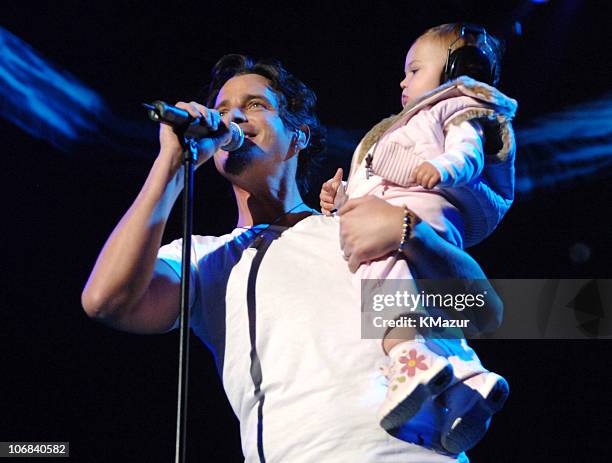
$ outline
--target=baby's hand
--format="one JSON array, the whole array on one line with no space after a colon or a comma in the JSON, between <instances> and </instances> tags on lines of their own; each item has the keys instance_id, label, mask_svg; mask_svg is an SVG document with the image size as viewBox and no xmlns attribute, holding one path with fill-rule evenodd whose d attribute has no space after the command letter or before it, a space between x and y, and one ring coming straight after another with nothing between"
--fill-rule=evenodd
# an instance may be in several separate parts
<instances>
[{"instance_id":1,"label":"baby's hand","mask_svg":"<svg viewBox=\"0 0 612 463\"><path fill-rule=\"evenodd\" d=\"M414 169L411 176L410 181L428 189L432 188L440 182L441 178L440 174L436 167L432 164L426 161L425 161Z\"/></svg>"},{"instance_id":2,"label":"baby's hand","mask_svg":"<svg viewBox=\"0 0 612 463\"><path fill-rule=\"evenodd\" d=\"M335 203L337 193L342 181L343 172L342 168L339 167L334 177L324 183L320 193L320 203L322 214L330 216L338 207Z\"/></svg>"}]
</instances>

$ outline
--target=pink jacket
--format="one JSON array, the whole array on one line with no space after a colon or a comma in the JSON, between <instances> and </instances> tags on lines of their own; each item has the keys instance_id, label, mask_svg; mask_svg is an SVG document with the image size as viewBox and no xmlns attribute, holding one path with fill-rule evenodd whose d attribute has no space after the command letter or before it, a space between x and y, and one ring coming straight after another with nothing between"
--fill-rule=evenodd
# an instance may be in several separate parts
<instances>
[{"instance_id":1,"label":"pink jacket","mask_svg":"<svg viewBox=\"0 0 612 463\"><path fill-rule=\"evenodd\" d=\"M444 196L461 211L464 219L464 246L475 245L484 239L495 229L513 202L514 194L514 165L516 146L511 121L516 112L517 102L490 86L464 76L441 86L410 104L399 114L381 122L366 135L358 147L353 158L348 185L348 194L359 190L359 185L351 185L351 180L362 182L363 175L354 175L357 169L365 169L368 164L373 173L394 184L411 189L428 192L408 182L413 169L424 161L429 161L440 170L442 181L433 191ZM464 149L445 150L446 135L451 126L458 126L466 121L477 122L474 126L481 130L484 156L467 143Z\"/></svg>"}]
</instances>

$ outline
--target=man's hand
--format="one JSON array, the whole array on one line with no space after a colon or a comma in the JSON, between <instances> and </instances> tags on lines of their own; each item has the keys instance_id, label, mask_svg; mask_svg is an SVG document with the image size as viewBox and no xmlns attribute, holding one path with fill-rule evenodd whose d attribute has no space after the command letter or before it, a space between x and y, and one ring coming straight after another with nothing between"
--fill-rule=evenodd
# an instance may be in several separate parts
<instances>
[{"instance_id":1,"label":"man's hand","mask_svg":"<svg viewBox=\"0 0 612 463\"><path fill-rule=\"evenodd\" d=\"M342 168L338 168L334 177L323 184L320 194L320 200L321 212L325 215L330 216L337 207L335 203L337 192L342 182L343 170Z\"/></svg>"},{"instance_id":2,"label":"man's hand","mask_svg":"<svg viewBox=\"0 0 612 463\"><path fill-rule=\"evenodd\" d=\"M410 183L415 183L425 188L430 189L434 187L440 182L441 178L440 174L437 168L432 164L426 161L425 161L414 169L410 178Z\"/></svg>"},{"instance_id":3,"label":"man's hand","mask_svg":"<svg viewBox=\"0 0 612 463\"><path fill-rule=\"evenodd\" d=\"M159 135L160 143L160 156L167 156L171 157L173 166L178 169L182 162L182 148L178 136L172 127L166 124L160 124L160 131ZM223 123L217 110L207 108L200 104L192 101L191 103L179 102L174 106L187 111L193 118L202 118L207 126L213 131L218 129ZM196 167L198 167L211 158L225 140L224 136L216 138L203 138L198 141L198 158Z\"/></svg>"},{"instance_id":4,"label":"man's hand","mask_svg":"<svg viewBox=\"0 0 612 463\"><path fill-rule=\"evenodd\" d=\"M340 244L348 263L350 271L354 273L360 264L386 255L398 248L402 237L402 228L404 213L403 208L394 206L379 198L372 196L367 196L350 200L339 210L340 220Z\"/></svg>"}]
</instances>

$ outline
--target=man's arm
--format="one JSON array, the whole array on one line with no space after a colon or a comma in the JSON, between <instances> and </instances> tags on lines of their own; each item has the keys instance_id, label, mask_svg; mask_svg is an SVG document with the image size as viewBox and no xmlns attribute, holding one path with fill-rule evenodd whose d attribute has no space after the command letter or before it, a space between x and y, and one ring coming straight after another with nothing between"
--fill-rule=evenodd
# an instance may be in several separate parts
<instances>
[{"instance_id":1,"label":"man's arm","mask_svg":"<svg viewBox=\"0 0 612 463\"><path fill-rule=\"evenodd\" d=\"M162 125L160 129L160 152L139 195L111 234L99 255L93 270L83 291L81 299L84 310L89 316L117 329L139 333L158 333L167 331L179 316L180 280L171 268L157 257L167 220L173 206L183 187L183 175L181 167L182 150L177 137L170 127ZM222 139L205 139L199 145L198 166L209 159L221 143ZM202 115L217 120L210 123L215 128L219 121L218 114L194 103L177 103L178 106L188 111L196 118Z\"/></svg>"},{"instance_id":2,"label":"man's arm","mask_svg":"<svg viewBox=\"0 0 612 463\"><path fill-rule=\"evenodd\" d=\"M404 253L412 269L416 269L416 278L441 279L455 278L460 279L487 279L479 264L468 254L456 246L451 244L436 233L430 225L423 221L419 221L413 229L412 237L404 248Z\"/></svg>"},{"instance_id":3,"label":"man's arm","mask_svg":"<svg viewBox=\"0 0 612 463\"><path fill-rule=\"evenodd\" d=\"M182 188L180 170L173 166L172 153L160 152L143 187L135 201L111 234L99 255L81 297L83 307L89 316L118 329L142 333L162 332L170 328L178 315L179 305L180 281L172 270L162 262L157 263L157 255L167 220L173 205Z\"/></svg>"}]
</instances>

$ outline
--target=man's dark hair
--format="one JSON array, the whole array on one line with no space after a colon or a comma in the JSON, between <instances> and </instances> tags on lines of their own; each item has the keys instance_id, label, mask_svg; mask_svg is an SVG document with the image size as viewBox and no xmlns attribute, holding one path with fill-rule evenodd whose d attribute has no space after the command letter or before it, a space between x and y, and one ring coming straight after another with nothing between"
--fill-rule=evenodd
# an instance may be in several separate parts
<instances>
[{"instance_id":1,"label":"man's dark hair","mask_svg":"<svg viewBox=\"0 0 612 463\"><path fill-rule=\"evenodd\" d=\"M283 68L282 64L275 60L255 60L247 56L238 54L229 54L224 56L217 62L212 71L212 77L205 103L209 107L213 107L219 92L223 85L232 77L247 74L256 74L264 77L270 81L270 87L278 97L279 105L279 115L285 126L293 130L299 129L301 125L306 124L310 130L310 140L307 147L302 150L299 155L296 179L302 195L309 191L309 179L313 173L320 165L322 156L325 149L325 129L321 124L315 112L316 100L316 95L311 89Z\"/></svg>"}]
</instances>

